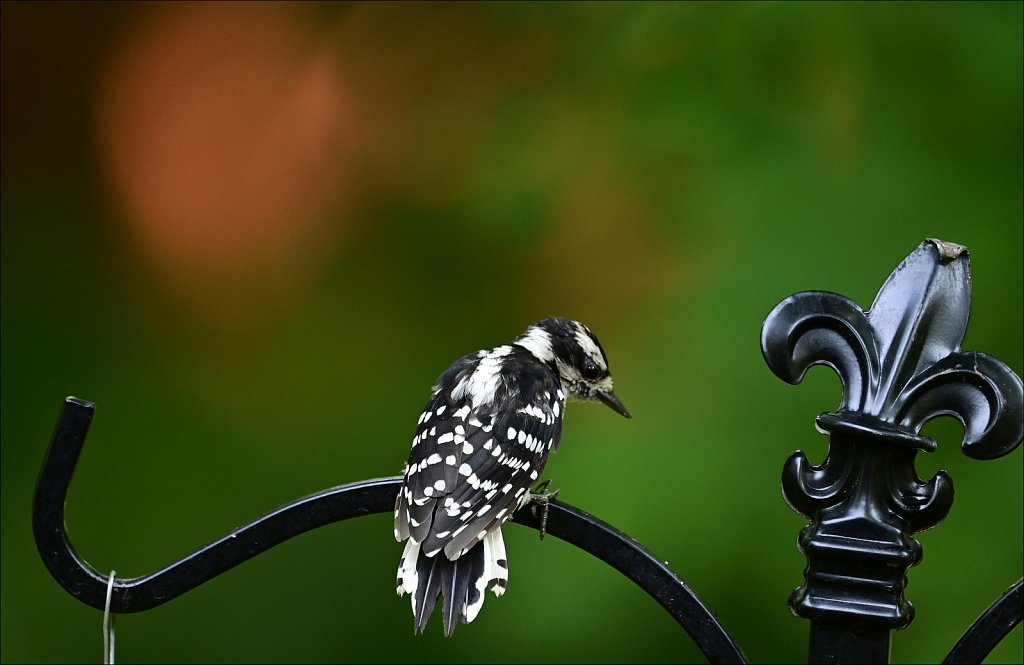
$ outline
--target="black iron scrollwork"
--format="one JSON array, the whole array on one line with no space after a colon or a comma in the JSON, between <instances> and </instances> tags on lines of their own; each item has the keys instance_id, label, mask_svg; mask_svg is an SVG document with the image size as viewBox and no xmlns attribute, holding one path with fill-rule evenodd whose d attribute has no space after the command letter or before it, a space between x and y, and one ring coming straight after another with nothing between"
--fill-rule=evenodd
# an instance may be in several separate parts
<instances>
[{"instance_id":1,"label":"black iron scrollwork","mask_svg":"<svg viewBox=\"0 0 1024 665\"><path fill-rule=\"evenodd\" d=\"M967 326L972 293L967 248L937 240L926 240L910 253L886 280L868 312L839 294L818 291L799 293L782 301L769 313L762 330L762 352L773 373L791 384L799 383L811 366L821 364L834 368L843 383L843 396L839 410L817 416L817 428L830 436L829 453L821 465L811 465L802 451L792 455L784 466L781 488L791 508L813 520L799 535L799 547L807 557L806 582L792 593L789 605L796 615L819 621L827 629L836 618L854 619L887 635L889 629L906 627L913 619L915 609L903 596L907 570L921 559L921 546L910 534L933 527L947 516L953 500L953 484L944 470L925 482L917 476L913 462L918 451L934 451L936 442L919 434L923 425L932 418L949 414L964 424L963 453L975 459L993 459L1009 453L1022 442L1024 405L1021 379L1004 363L981 353L960 350Z\"/></svg>"},{"instance_id":2,"label":"black iron scrollwork","mask_svg":"<svg viewBox=\"0 0 1024 665\"><path fill-rule=\"evenodd\" d=\"M822 464L812 465L800 450L788 458L782 474L783 495L792 508L811 519L797 541L808 562L804 582L789 598L793 613L811 620L809 662L888 662L889 632L911 623L915 609L903 596L908 569L921 560L921 545L911 535L934 526L947 516L954 498L950 474L940 470L929 481L919 478L913 465L918 451L934 451L937 443L919 433L928 420L948 414L963 423L962 450L974 459L995 459L1013 451L1024 437L1024 386L1019 376L998 360L960 348L967 327L971 295L967 249L935 239L921 243L888 277L868 312L837 293L804 291L782 301L769 314L762 329L761 348L770 369L786 382L798 384L812 365L832 366L843 383L841 407L816 418L818 429L829 436L829 451ZM110 609L117 613L145 611L168 601L281 542L315 528L360 515L391 511L401 478L373 479L325 490L282 506L161 570L139 578L112 580ZM683 626L710 662L746 662L742 653L709 609L677 575L632 539L588 514L556 501L550 504L546 530L614 566L655 599ZM102 610L108 587L108 578L81 560L64 529L64 503L95 407L87 401L67 398L36 486L33 521L36 542L42 559L58 583L81 602ZM979 662L1022 618L1020 580L976 621L951 651L945 662ZM537 529L539 521L526 509L515 514L515 521Z\"/></svg>"}]
</instances>

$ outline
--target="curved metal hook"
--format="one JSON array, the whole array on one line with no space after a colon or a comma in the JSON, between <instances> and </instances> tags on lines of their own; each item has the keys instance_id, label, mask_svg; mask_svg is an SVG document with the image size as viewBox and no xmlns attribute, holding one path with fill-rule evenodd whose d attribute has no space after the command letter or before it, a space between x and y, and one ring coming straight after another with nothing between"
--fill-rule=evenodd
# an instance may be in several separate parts
<instances>
[{"instance_id":1,"label":"curved metal hook","mask_svg":"<svg viewBox=\"0 0 1024 665\"><path fill-rule=\"evenodd\" d=\"M1018 581L1006 591L977 619L959 640L943 661L943 664L964 663L981 663L1012 629L1021 622L1024 614L1024 579Z\"/></svg>"},{"instance_id":2,"label":"curved metal hook","mask_svg":"<svg viewBox=\"0 0 1024 665\"><path fill-rule=\"evenodd\" d=\"M392 511L401 482L400 476L368 480L324 490L282 506L163 569L142 577L114 580L110 608L115 613L141 612L159 606L278 544L314 528L358 516ZM545 531L590 553L622 572L662 605L686 631L710 662L747 662L736 644L711 612L681 578L639 544L621 532L589 514L563 503L551 502ZM75 598L97 609L104 609L109 579L81 559L70 542L64 523L64 507L69 487L95 408L92 403L70 396L65 401L39 476L34 499L33 526L37 546L43 561L56 581ZM529 510L517 512L512 521L537 529L540 521Z\"/></svg>"},{"instance_id":3,"label":"curved metal hook","mask_svg":"<svg viewBox=\"0 0 1024 665\"><path fill-rule=\"evenodd\" d=\"M169 566L145 576L128 579L115 578L109 609L118 614L144 611L162 604L284 541L317 527L356 516L392 510L400 479L382 478L336 487L296 500L240 528ZM45 564L59 584L80 601L102 611L105 606L108 578L85 562L73 548L65 527L64 507L70 482L95 410L93 403L69 396L65 401L37 482L33 511L33 527L37 547Z\"/></svg>"}]
</instances>

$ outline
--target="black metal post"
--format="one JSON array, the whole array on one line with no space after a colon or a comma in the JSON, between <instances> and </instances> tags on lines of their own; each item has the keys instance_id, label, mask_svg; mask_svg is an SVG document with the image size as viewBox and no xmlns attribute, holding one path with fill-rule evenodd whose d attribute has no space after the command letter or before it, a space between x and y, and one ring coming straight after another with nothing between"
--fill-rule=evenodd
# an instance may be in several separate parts
<instances>
[{"instance_id":1,"label":"black metal post","mask_svg":"<svg viewBox=\"0 0 1024 665\"><path fill-rule=\"evenodd\" d=\"M937 240L926 240L904 259L883 285L868 312L840 295L826 292L802 292L779 303L768 316L762 330L762 351L771 370L786 382L799 383L811 365L822 364L832 367L843 381L843 398L839 411L818 415L817 428L829 436L829 453L821 465L813 466L799 450L787 460L782 477L783 494L792 508L812 521L801 533L797 544L808 560L804 583L791 594L790 609L798 616L810 619L809 663L888 663L890 631L908 626L915 616L912 604L903 597L907 571L921 560L922 546L911 536L944 520L953 502L953 484L945 470L923 482L913 468L917 452L935 450L936 442L918 434L926 421L941 415L954 415L964 424L963 452L976 459L991 459L1012 452L1024 434L1024 392L1020 378L1004 364L988 356L959 349L967 327L971 294L967 248Z\"/></svg>"},{"instance_id":2,"label":"black metal post","mask_svg":"<svg viewBox=\"0 0 1024 665\"><path fill-rule=\"evenodd\" d=\"M857 623L851 621L817 618L811 620L811 628L809 635L808 662L829 664L846 663L885 663L889 662L890 644L890 629L870 622Z\"/></svg>"}]
</instances>

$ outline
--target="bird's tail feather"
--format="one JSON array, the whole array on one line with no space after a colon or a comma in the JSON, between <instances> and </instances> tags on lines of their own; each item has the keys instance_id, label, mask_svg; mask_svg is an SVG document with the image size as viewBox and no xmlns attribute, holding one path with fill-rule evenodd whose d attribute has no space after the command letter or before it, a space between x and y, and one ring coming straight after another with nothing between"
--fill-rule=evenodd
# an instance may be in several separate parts
<instances>
[{"instance_id":1,"label":"bird's tail feather","mask_svg":"<svg viewBox=\"0 0 1024 665\"><path fill-rule=\"evenodd\" d=\"M451 636L458 622L468 623L474 620L482 607L485 590L489 588L497 595L501 595L507 585L508 572L503 539L500 529L495 529L466 553L453 561L448 559L441 551L429 558L411 538L406 544L398 570L397 591L399 595L410 593L415 633L423 632L440 596L444 597L442 605L444 635Z\"/></svg>"}]
</instances>

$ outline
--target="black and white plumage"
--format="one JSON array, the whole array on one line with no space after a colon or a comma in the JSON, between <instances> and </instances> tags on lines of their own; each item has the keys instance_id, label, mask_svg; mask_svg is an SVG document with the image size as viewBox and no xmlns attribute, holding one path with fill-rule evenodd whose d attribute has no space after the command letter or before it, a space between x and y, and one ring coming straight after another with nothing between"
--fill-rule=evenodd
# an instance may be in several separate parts
<instances>
[{"instance_id":1,"label":"black and white plumage","mask_svg":"<svg viewBox=\"0 0 1024 665\"><path fill-rule=\"evenodd\" d=\"M416 632L423 631L440 595L443 599L443 626L446 637L453 633L457 622L470 623L481 609L486 588L500 596L507 586L508 570L501 525L531 498L530 490L542 472L550 452L558 450L566 399L600 400L627 418L630 414L614 394L607 359L595 335L582 323L559 317L550 317L533 325L511 343L463 356L440 376L419 421L395 507L395 538L406 543L397 574L397 594L410 594Z\"/></svg>"}]
</instances>

